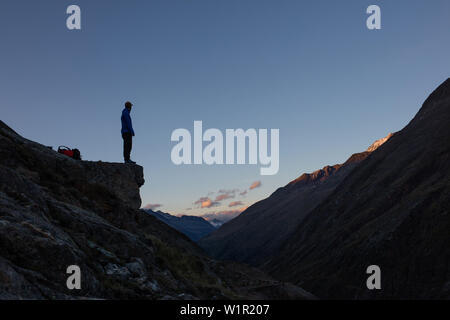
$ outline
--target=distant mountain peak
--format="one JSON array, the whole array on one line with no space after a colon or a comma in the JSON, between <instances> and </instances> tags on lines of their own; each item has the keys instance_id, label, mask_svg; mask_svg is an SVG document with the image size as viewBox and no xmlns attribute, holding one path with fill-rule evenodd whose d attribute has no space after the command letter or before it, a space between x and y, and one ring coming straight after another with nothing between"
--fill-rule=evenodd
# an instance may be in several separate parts
<instances>
[{"instance_id":1,"label":"distant mountain peak","mask_svg":"<svg viewBox=\"0 0 450 320\"><path fill-rule=\"evenodd\" d=\"M326 166L323 168L315 171L311 173L305 173L303 174L298 178L290 182L288 185L293 185L302 182L306 183L308 182L312 182L325 179L334 173L341 168L342 164L337 164L333 166Z\"/></svg>"},{"instance_id":2,"label":"distant mountain peak","mask_svg":"<svg viewBox=\"0 0 450 320\"><path fill-rule=\"evenodd\" d=\"M375 141L367 150L367 152L372 152L374 151L382 145L387 141L395 134L392 133L390 133L385 137Z\"/></svg>"},{"instance_id":3,"label":"distant mountain peak","mask_svg":"<svg viewBox=\"0 0 450 320\"><path fill-rule=\"evenodd\" d=\"M315 171L311 173L305 173L296 179L290 182L288 185L294 185L300 183L304 183L320 181L326 180L329 176L333 175L344 166L345 166L351 163L357 163L363 160L367 157L369 153L373 152L387 141L395 134L390 133L385 137L377 140L364 152L356 153L349 157L345 163L341 164L337 164L332 166L328 165L321 169Z\"/></svg>"},{"instance_id":4,"label":"distant mountain peak","mask_svg":"<svg viewBox=\"0 0 450 320\"><path fill-rule=\"evenodd\" d=\"M144 211L160 220L175 229L184 234L192 240L197 241L203 237L207 235L217 228L212 224L203 218L198 216L193 216L185 215L177 216L167 213L160 211L153 211L149 209L145 209Z\"/></svg>"},{"instance_id":5,"label":"distant mountain peak","mask_svg":"<svg viewBox=\"0 0 450 320\"><path fill-rule=\"evenodd\" d=\"M341 164L336 164L332 166L326 166L321 169L315 171L311 173L305 173L296 179L290 182L288 185L294 185L300 183L306 183L326 180L330 176L336 173L340 169L347 164L359 162L365 159L369 155L367 154L374 151L377 149L387 141L395 134L389 133L386 137L379 139L372 144L365 152L356 153L349 157L345 163Z\"/></svg>"}]
</instances>

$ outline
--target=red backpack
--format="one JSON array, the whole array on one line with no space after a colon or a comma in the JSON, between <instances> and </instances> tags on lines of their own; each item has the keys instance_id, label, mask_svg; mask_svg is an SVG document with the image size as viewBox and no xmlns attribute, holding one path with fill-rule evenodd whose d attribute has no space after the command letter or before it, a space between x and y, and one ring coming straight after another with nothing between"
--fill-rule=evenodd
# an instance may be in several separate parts
<instances>
[{"instance_id":1,"label":"red backpack","mask_svg":"<svg viewBox=\"0 0 450 320\"><path fill-rule=\"evenodd\" d=\"M60 153L70 157L76 160L81 160L81 155L79 150L77 149L71 149L65 146L59 146L58 149L58 153Z\"/></svg>"}]
</instances>

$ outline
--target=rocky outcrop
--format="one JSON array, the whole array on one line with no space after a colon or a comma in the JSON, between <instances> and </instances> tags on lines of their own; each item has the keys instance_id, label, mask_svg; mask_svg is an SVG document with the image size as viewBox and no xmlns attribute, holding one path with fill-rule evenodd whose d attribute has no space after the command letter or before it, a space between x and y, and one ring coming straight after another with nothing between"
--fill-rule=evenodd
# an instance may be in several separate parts
<instances>
[{"instance_id":1,"label":"rocky outcrop","mask_svg":"<svg viewBox=\"0 0 450 320\"><path fill-rule=\"evenodd\" d=\"M112 191L122 202L134 209L139 209L141 206L141 200L139 192L139 188L144 184L143 167L136 165L125 165L117 163L95 162L88 162L84 161L80 163L83 168L83 172L87 175L82 178L86 180L90 183Z\"/></svg>"},{"instance_id":2,"label":"rocky outcrop","mask_svg":"<svg viewBox=\"0 0 450 320\"><path fill-rule=\"evenodd\" d=\"M370 155L361 165L354 169L329 197L308 214L279 252L263 267L279 278L293 281L322 298L341 298L450 299L450 245L450 78L431 94L413 120L405 127ZM367 271L369 265L378 265L381 270L381 290L368 290L366 286Z\"/></svg>"},{"instance_id":3,"label":"rocky outcrop","mask_svg":"<svg viewBox=\"0 0 450 320\"><path fill-rule=\"evenodd\" d=\"M277 252L285 240L289 238L310 211L334 191L334 190L359 163L369 156L371 152L388 140L392 134L370 146L369 151L353 154L345 163L325 167L312 173L305 173L285 186L277 190L269 197L251 206L237 217L198 242L209 254L216 258L233 260L247 263L258 266L266 262L273 254Z\"/></svg>"},{"instance_id":4,"label":"rocky outcrop","mask_svg":"<svg viewBox=\"0 0 450 320\"><path fill-rule=\"evenodd\" d=\"M141 202L138 188L144 183L142 166L99 162L77 161L60 154L44 146L21 137L5 124L0 121L0 299L78 299L92 298L115 299L198 299L257 298L262 299L272 297L309 298L303 290L284 290L278 282L259 271L243 266L236 266L211 260L187 237L139 209ZM81 290L69 290L66 285L67 269L71 264L81 268Z\"/></svg>"},{"instance_id":5,"label":"rocky outcrop","mask_svg":"<svg viewBox=\"0 0 450 320\"><path fill-rule=\"evenodd\" d=\"M117 163L78 161L58 153L47 147L21 137L4 123L0 121L1 138L0 163L11 170L16 171L26 178L34 182L49 182L51 187L66 186L71 186L82 193L95 190L107 190L126 205L134 209L140 209L141 203L139 189L144 183L143 167L136 165L125 165ZM73 196L74 203L78 203Z\"/></svg>"}]
</instances>

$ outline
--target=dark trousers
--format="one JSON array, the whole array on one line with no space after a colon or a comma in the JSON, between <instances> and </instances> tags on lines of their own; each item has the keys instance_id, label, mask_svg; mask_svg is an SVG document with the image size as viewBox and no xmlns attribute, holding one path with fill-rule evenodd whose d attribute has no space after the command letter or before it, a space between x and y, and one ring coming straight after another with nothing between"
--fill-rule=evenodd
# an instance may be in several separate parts
<instances>
[{"instance_id":1,"label":"dark trousers","mask_svg":"<svg viewBox=\"0 0 450 320\"><path fill-rule=\"evenodd\" d=\"M124 132L126 133L122 133L122 137L124 142L123 147L123 152L124 160L130 160L130 155L132 147L132 134L128 132Z\"/></svg>"}]
</instances>

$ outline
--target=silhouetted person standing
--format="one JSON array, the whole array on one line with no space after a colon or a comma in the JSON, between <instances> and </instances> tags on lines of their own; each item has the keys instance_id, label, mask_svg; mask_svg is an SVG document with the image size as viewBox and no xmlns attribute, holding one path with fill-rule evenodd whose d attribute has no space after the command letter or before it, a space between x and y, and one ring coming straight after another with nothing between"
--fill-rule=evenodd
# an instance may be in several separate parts
<instances>
[{"instance_id":1,"label":"silhouetted person standing","mask_svg":"<svg viewBox=\"0 0 450 320\"><path fill-rule=\"evenodd\" d=\"M128 101L125 103L125 107L122 112L121 121L122 127L121 131L124 144L123 145L123 154L125 163L130 163L135 164L135 162L130 159L130 155L132 147L132 138L135 134L132 125L130 114L133 104Z\"/></svg>"}]
</instances>

